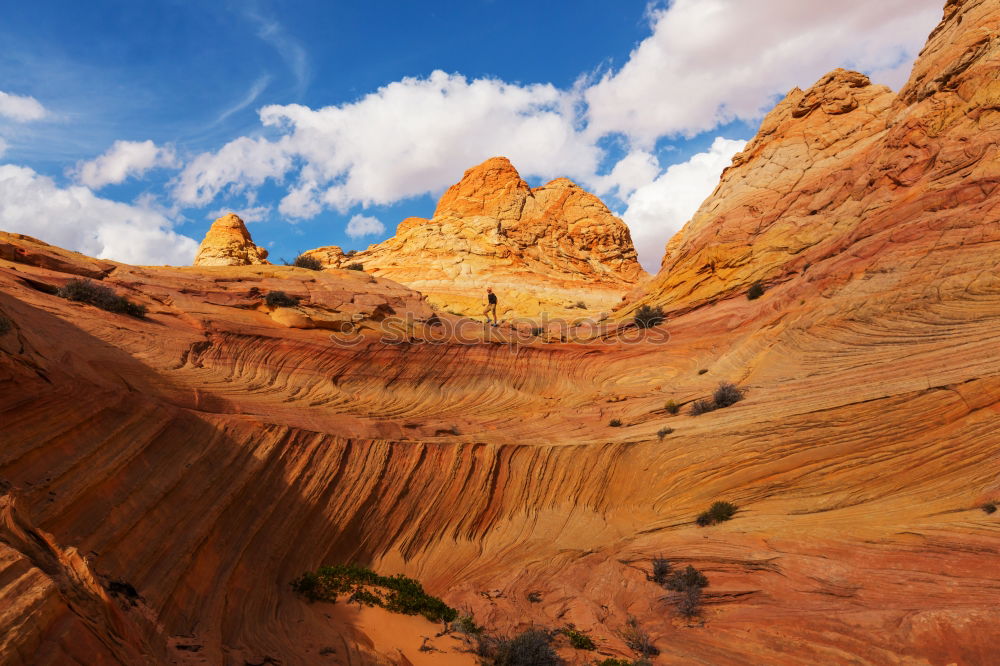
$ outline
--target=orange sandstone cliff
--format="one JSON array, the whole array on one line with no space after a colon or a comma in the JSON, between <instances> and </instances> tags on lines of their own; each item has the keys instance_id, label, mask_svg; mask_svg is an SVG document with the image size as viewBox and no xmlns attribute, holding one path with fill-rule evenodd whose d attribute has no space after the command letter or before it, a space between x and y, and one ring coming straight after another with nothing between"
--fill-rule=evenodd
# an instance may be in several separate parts
<instances>
[{"instance_id":1,"label":"orange sandstone cliff","mask_svg":"<svg viewBox=\"0 0 1000 666\"><path fill-rule=\"evenodd\" d=\"M431 220L412 217L401 222L394 237L348 257L335 245L306 253L320 259L324 266L342 267L357 263L367 272L399 282L425 294L430 302L444 310L465 314L481 314L486 286L492 286L500 298L500 314L509 317L534 317L544 312L554 316L575 316L610 309L645 274L638 263L628 229L599 199L564 177L531 189L506 158L496 157L466 171L462 179L444 193Z\"/></svg>"},{"instance_id":2,"label":"orange sandstone cliff","mask_svg":"<svg viewBox=\"0 0 1000 666\"><path fill-rule=\"evenodd\" d=\"M288 582L320 564L355 561L389 574L404 572L495 633L573 625L594 637L596 652L573 651L563 635L555 643L568 664L637 656L623 638L632 617L659 650L654 664L993 664L1000 644L1000 513L983 509L1000 502L1000 216L998 212L1000 1L951 0L900 95L869 85L861 75L838 71L780 104L690 224L670 243L662 272L620 312L651 302L669 309L668 338L511 344L505 328L459 338L447 314L434 313L416 290L356 271L267 266L135 267L87 258L19 235L0 234L0 444L0 656L9 664L475 664L460 640L425 621L345 604L304 603ZM648 580L656 556L700 569L708 577L701 612L691 621L678 616L676 595ZM84 275L149 308L138 320L59 298L56 288ZM709 395L720 381L735 381L746 393L736 405L694 416L690 404ZM717 499L740 507L731 521L700 528L694 518ZM264 299L278 289L299 299L283 313ZM757 280L767 288L751 301L743 294Z\"/></svg>"}]
</instances>

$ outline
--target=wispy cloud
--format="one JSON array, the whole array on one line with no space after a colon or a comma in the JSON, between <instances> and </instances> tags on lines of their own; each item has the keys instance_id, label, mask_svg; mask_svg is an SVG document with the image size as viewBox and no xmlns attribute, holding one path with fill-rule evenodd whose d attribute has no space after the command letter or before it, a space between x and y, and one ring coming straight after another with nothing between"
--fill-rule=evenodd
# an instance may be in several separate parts
<instances>
[{"instance_id":1,"label":"wispy cloud","mask_svg":"<svg viewBox=\"0 0 1000 666\"><path fill-rule=\"evenodd\" d=\"M245 10L245 15L257 28L257 36L276 50L289 68L295 79L295 91L297 96L301 96L305 91L310 81L310 65L306 50L285 28L280 22L275 19L266 16L256 7L251 7Z\"/></svg>"},{"instance_id":2,"label":"wispy cloud","mask_svg":"<svg viewBox=\"0 0 1000 666\"><path fill-rule=\"evenodd\" d=\"M246 95L238 102L222 111L216 119L215 124L220 124L236 113L248 107L257 99L270 83L273 78L269 75L263 75L256 80L251 86Z\"/></svg>"}]
</instances>

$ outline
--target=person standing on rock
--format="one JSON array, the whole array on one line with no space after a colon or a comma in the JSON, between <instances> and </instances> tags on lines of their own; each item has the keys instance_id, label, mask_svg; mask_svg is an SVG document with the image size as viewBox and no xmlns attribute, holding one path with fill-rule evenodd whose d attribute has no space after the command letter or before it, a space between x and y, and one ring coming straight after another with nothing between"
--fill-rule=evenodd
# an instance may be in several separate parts
<instances>
[{"instance_id":1,"label":"person standing on rock","mask_svg":"<svg viewBox=\"0 0 1000 666\"><path fill-rule=\"evenodd\" d=\"M490 313L492 313L493 320L492 324L495 328L499 324L497 314L497 310L498 300L496 295L493 291L491 287L487 287L486 301L486 305L482 314L486 317L486 323L490 324Z\"/></svg>"}]
</instances>

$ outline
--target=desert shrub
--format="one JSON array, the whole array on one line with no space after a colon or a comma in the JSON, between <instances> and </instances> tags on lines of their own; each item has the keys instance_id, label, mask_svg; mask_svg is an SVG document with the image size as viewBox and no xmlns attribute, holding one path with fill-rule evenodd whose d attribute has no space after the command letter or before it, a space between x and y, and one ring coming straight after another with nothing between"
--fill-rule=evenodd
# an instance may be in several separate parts
<instances>
[{"instance_id":1,"label":"desert shrub","mask_svg":"<svg viewBox=\"0 0 1000 666\"><path fill-rule=\"evenodd\" d=\"M714 392L712 398L695 401L692 405L690 413L695 416L721 408L730 406L743 399L743 390L729 382L721 382L718 387Z\"/></svg>"},{"instance_id":2,"label":"desert shrub","mask_svg":"<svg viewBox=\"0 0 1000 666\"><path fill-rule=\"evenodd\" d=\"M679 412L681 406L672 399L667 402L665 406L665 410L670 414L675 415Z\"/></svg>"},{"instance_id":3,"label":"desert shrub","mask_svg":"<svg viewBox=\"0 0 1000 666\"><path fill-rule=\"evenodd\" d=\"M658 325L664 321L665 315L661 307L658 306L654 307L647 305L643 305L638 309L634 315L634 323L640 328L648 328Z\"/></svg>"},{"instance_id":4,"label":"desert shrub","mask_svg":"<svg viewBox=\"0 0 1000 666\"><path fill-rule=\"evenodd\" d=\"M288 295L283 291L272 291L267 294L264 299L267 306L272 308L281 307L293 307L299 304L299 300L297 297Z\"/></svg>"},{"instance_id":5,"label":"desert shrub","mask_svg":"<svg viewBox=\"0 0 1000 666\"><path fill-rule=\"evenodd\" d=\"M363 271L363 264L359 263L352 263L347 266L347 270L362 271Z\"/></svg>"},{"instance_id":6,"label":"desert shrub","mask_svg":"<svg viewBox=\"0 0 1000 666\"><path fill-rule=\"evenodd\" d=\"M701 609L702 591L701 587L690 587L683 591L677 605L678 612L683 616L687 618L692 618L698 615Z\"/></svg>"},{"instance_id":7,"label":"desert shrub","mask_svg":"<svg viewBox=\"0 0 1000 666\"><path fill-rule=\"evenodd\" d=\"M709 371L706 369L701 369L698 371L698 375L703 375L707 373Z\"/></svg>"},{"instance_id":8,"label":"desert shrub","mask_svg":"<svg viewBox=\"0 0 1000 666\"><path fill-rule=\"evenodd\" d=\"M531 337L539 337L543 335L545 331L545 329L541 327L532 327L531 332Z\"/></svg>"},{"instance_id":9,"label":"desert shrub","mask_svg":"<svg viewBox=\"0 0 1000 666\"><path fill-rule=\"evenodd\" d=\"M667 581L668 577L671 572L671 566L668 559L658 556L652 560L652 572L648 579L660 585L664 585Z\"/></svg>"},{"instance_id":10,"label":"desert shrub","mask_svg":"<svg viewBox=\"0 0 1000 666\"><path fill-rule=\"evenodd\" d=\"M690 415L695 416L712 411L716 408L715 403L711 400L703 399L694 401L691 406Z\"/></svg>"},{"instance_id":11,"label":"desert shrub","mask_svg":"<svg viewBox=\"0 0 1000 666\"><path fill-rule=\"evenodd\" d=\"M612 427L618 427L622 426L622 422L620 419L614 418L609 421L609 426Z\"/></svg>"},{"instance_id":12,"label":"desert shrub","mask_svg":"<svg viewBox=\"0 0 1000 666\"><path fill-rule=\"evenodd\" d=\"M713 395L713 400L717 408L722 408L730 406L743 399L743 394L742 390L732 383L728 382L721 382Z\"/></svg>"},{"instance_id":13,"label":"desert shrub","mask_svg":"<svg viewBox=\"0 0 1000 666\"><path fill-rule=\"evenodd\" d=\"M764 286L760 282L756 282L749 288L746 295L747 295L748 300L755 300L759 298L764 294L765 290Z\"/></svg>"},{"instance_id":14,"label":"desert shrub","mask_svg":"<svg viewBox=\"0 0 1000 666\"><path fill-rule=\"evenodd\" d=\"M144 305L134 303L126 298L118 295L114 290L106 286L95 283L87 279L75 279L68 282L55 293L59 296L74 301L89 304L107 311L142 318L146 316L146 309Z\"/></svg>"},{"instance_id":15,"label":"desert shrub","mask_svg":"<svg viewBox=\"0 0 1000 666\"><path fill-rule=\"evenodd\" d=\"M656 656L659 652L648 633L640 627L635 617L629 616L624 627L620 630L619 634L625 644L642 657Z\"/></svg>"},{"instance_id":16,"label":"desert shrub","mask_svg":"<svg viewBox=\"0 0 1000 666\"><path fill-rule=\"evenodd\" d=\"M689 564L685 569L671 572L665 579L663 584L666 589L681 592L691 588L702 588L708 586L708 580L699 570Z\"/></svg>"},{"instance_id":17,"label":"desert shrub","mask_svg":"<svg viewBox=\"0 0 1000 666\"><path fill-rule=\"evenodd\" d=\"M645 659L630 660L617 658L610 658L610 657L600 661L594 662L594 666L651 666L651 662L649 660Z\"/></svg>"},{"instance_id":18,"label":"desert shrub","mask_svg":"<svg viewBox=\"0 0 1000 666\"><path fill-rule=\"evenodd\" d=\"M737 511L737 507L732 503L724 501L718 501L713 503L709 509L701 514L697 518L697 524L701 526L708 526L730 520Z\"/></svg>"},{"instance_id":19,"label":"desert shrub","mask_svg":"<svg viewBox=\"0 0 1000 666\"><path fill-rule=\"evenodd\" d=\"M561 631L569 640L570 644L574 649L581 650L596 650L596 645L590 636L585 632L579 630L572 624L568 624Z\"/></svg>"},{"instance_id":20,"label":"desert shrub","mask_svg":"<svg viewBox=\"0 0 1000 666\"><path fill-rule=\"evenodd\" d=\"M13 324L11 320L4 316L0 315L0 335L3 335L12 330Z\"/></svg>"},{"instance_id":21,"label":"desert shrub","mask_svg":"<svg viewBox=\"0 0 1000 666\"><path fill-rule=\"evenodd\" d=\"M516 636L496 638L484 635L480 636L477 654L496 666L557 666L562 663L552 645L552 636L544 630L531 628Z\"/></svg>"},{"instance_id":22,"label":"desert shrub","mask_svg":"<svg viewBox=\"0 0 1000 666\"><path fill-rule=\"evenodd\" d=\"M322 270L322 264L318 258L303 254L299 254L293 262L292 265L298 267L316 271Z\"/></svg>"},{"instance_id":23,"label":"desert shrub","mask_svg":"<svg viewBox=\"0 0 1000 666\"><path fill-rule=\"evenodd\" d=\"M657 433L658 437L661 441L663 439L668 435L674 432L673 428L667 427L662 427Z\"/></svg>"},{"instance_id":24,"label":"desert shrub","mask_svg":"<svg viewBox=\"0 0 1000 666\"><path fill-rule=\"evenodd\" d=\"M475 623L472 615L467 614L459 617L450 624L449 628L454 631L472 636L481 635L484 629Z\"/></svg>"},{"instance_id":25,"label":"desert shrub","mask_svg":"<svg viewBox=\"0 0 1000 666\"><path fill-rule=\"evenodd\" d=\"M540 603L542 600L542 594L536 591L531 591L533 592L528 593L527 598L530 603Z\"/></svg>"},{"instance_id":26,"label":"desert shrub","mask_svg":"<svg viewBox=\"0 0 1000 666\"><path fill-rule=\"evenodd\" d=\"M577 301L574 306L575 307L579 309L585 309L587 308L586 304L582 301Z\"/></svg>"},{"instance_id":27,"label":"desert shrub","mask_svg":"<svg viewBox=\"0 0 1000 666\"><path fill-rule=\"evenodd\" d=\"M322 567L315 572L307 572L291 583L292 589L310 601L323 601L336 602L340 595L347 595L349 602L382 607L392 612L410 615L421 615L433 622L443 621L448 622L454 621L458 615L456 610L448 606L440 599L427 594L418 581L401 575L383 576L365 567L352 564Z\"/></svg>"},{"instance_id":28,"label":"desert shrub","mask_svg":"<svg viewBox=\"0 0 1000 666\"><path fill-rule=\"evenodd\" d=\"M990 502L983 505L982 510L988 514L992 514L997 511L997 507L994 503Z\"/></svg>"}]
</instances>

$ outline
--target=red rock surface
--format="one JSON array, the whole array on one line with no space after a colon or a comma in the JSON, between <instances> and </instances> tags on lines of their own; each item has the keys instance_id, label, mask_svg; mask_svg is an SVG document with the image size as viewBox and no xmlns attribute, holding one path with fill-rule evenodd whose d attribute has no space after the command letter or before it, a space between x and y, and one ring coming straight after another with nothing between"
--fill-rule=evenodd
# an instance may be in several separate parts
<instances>
[{"instance_id":1,"label":"red rock surface","mask_svg":"<svg viewBox=\"0 0 1000 666\"><path fill-rule=\"evenodd\" d=\"M1000 644L1000 515L980 508L1000 499L1000 229L996 169L997 1L952 2L899 98L844 72L782 103L669 253L655 293L643 297L671 308L667 340L503 344L510 331L481 331L460 345L417 292L356 271L310 271L290 267L144 268L101 262L16 236L0 235L0 315L12 323L0 339L0 652L12 664L270 663L474 663L436 628L331 604L307 604L292 594L287 582L322 563L360 561L386 573L405 573L498 633L571 622L592 634L599 650L583 654L558 643L568 663L587 664L596 656L632 657L618 632L632 615L661 649L656 664L993 664ZM703 570L710 581L699 620L681 621L670 595L646 578L656 555ZM87 273L150 309L140 321L60 299L51 288ZM746 399L730 407L693 417L688 407L724 380L739 382ZM279 289L302 298L298 311L316 327L290 327L260 302L262 294ZM694 517L719 498L740 506L732 521L698 528ZM324 330L315 322L352 313L350 331ZM755 195L784 213L761 209L759 229L747 220ZM752 302L741 293L757 278L770 288ZM891 114L883 129L863 138L878 114ZM860 111L856 142L843 124ZM424 634L443 654L419 652ZM780 176L788 169L803 171L798 186ZM831 131L827 144L800 128ZM683 404L677 416L664 410L668 399ZM790 252L796 231L806 248Z\"/></svg>"},{"instance_id":2,"label":"red rock surface","mask_svg":"<svg viewBox=\"0 0 1000 666\"><path fill-rule=\"evenodd\" d=\"M637 262L628 228L596 197L564 177L532 190L506 158L496 157L466 171L462 179L444 193L431 220L412 217L401 222L394 237L348 257L339 247L331 246L306 252L332 268L360 263L368 273L391 279L421 292L439 309L459 314L482 315L486 286L492 286L499 296L499 312L503 318L536 317L542 314L573 319L607 310L620 302L622 295L646 275Z\"/></svg>"}]
</instances>

